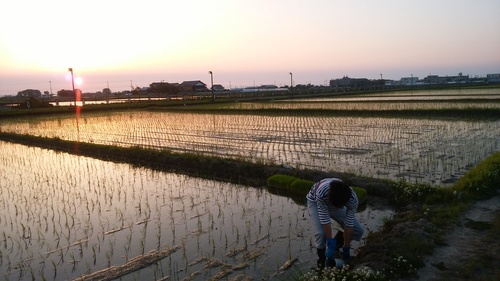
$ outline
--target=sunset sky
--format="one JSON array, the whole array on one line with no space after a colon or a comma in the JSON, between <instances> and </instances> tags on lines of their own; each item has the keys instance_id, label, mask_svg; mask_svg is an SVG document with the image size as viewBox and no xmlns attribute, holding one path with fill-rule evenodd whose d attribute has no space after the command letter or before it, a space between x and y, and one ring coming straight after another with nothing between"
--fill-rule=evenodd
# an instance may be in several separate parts
<instances>
[{"instance_id":1,"label":"sunset sky","mask_svg":"<svg viewBox=\"0 0 500 281\"><path fill-rule=\"evenodd\" d=\"M130 90L131 86L145 87L154 82L181 82L187 80L200 80L210 84L209 70L213 72L215 83L230 88L267 84L289 85L292 71L294 83L324 85L330 80L347 76L354 78L391 79L413 76L422 78L430 74L484 76L490 73L500 73L500 0L422 0L418 1L400 0L363 1L331 0L179 0L175 1L165 0L117 1L113 0L0 0L0 96L14 94L25 89L38 89L42 91L71 89L68 68L72 67L76 77L82 80L81 89L85 92L99 91L108 86L114 91Z\"/></svg>"}]
</instances>

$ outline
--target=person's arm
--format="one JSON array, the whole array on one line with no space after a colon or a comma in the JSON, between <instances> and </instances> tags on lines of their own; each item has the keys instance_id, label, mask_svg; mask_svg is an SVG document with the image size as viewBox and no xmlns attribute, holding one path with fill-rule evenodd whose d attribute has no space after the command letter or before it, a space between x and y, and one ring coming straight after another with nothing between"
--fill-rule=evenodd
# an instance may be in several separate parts
<instances>
[{"instance_id":1,"label":"person's arm","mask_svg":"<svg viewBox=\"0 0 500 281\"><path fill-rule=\"evenodd\" d=\"M332 230L331 223L327 224L324 224L322 225L326 241L326 246L327 246L326 250L325 255L327 259L332 260L335 258L334 255L335 250L336 246L336 241L333 237L332 239Z\"/></svg>"},{"instance_id":2,"label":"person's arm","mask_svg":"<svg viewBox=\"0 0 500 281\"><path fill-rule=\"evenodd\" d=\"M323 225L323 231L325 236L325 240L326 239L332 238L332 229L331 224L323 224L322 227Z\"/></svg>"},{"instance_id":3,"label":"person's arm","mask_svg":"<svg viewBox=\"0 0 500 281\"><path fill-rule=\"evenodd\" d=\"M343 260L350 260L350 247L352 239L353 233L353 227L355 219L355 215L358 205L358 200L356 194L352 191L353 195L346 205L346 216L344 222L344 233L343 256Z\"/></svg>"},{"instance_id":4,"label":"person's arm","mask_svg":"<svg viewBox=\"0 0 500 281\"><path fill-rule=\"evenodd\" d=\"M344 226L344 236L343 247L350 247L351 242L353 233L353 227Z\"/></svg>"},{"instance_id":5,"label":"person's arm","mask_svg":"<svg viewBox=\"0 0 500 281\"><path fill-rule=\"evenodd\" d=\"M345 207L346 207L346 213L344 221L344 241L343 247L350 247L352 239L353 233L353 227L355 220L355 214L357 210L358 206L358 200L356 195L354 191L351 188L352 195Z\"/></svg>"}]
</instances>

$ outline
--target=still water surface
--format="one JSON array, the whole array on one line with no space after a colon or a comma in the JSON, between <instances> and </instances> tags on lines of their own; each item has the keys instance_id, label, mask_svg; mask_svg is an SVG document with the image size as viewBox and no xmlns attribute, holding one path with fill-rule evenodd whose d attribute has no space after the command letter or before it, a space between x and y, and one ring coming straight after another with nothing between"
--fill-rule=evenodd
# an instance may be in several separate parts
<instances>
[{"instance_id":1,"label":"still water surface","mask_svg":"<svg viewBox=\"0 0 500 281\"><path fill-rule=\"evenodd\" d=\"M0 141L0 207L0 271L4 280L68 280L112 266L124 264L133 258L154 250L178 247L177 251L155 264L125 276L123 280L151 280L165 278L180 280L190 276L195 280L206 280L220 273L223 268L231 268L229 276L244 275L259 279L283 280L289 271L279 272L279 268L290 258L299 258L295 265L305 270L314 263L316 254L313 249L311 226L303 206L288 198L271 194L266 189L254 188L139 168L124 164L109 162ZM380 210L369 204L358 216L368 233L379 228L384 218L391 217L392 210Z\"/></svg>"},{"instance_id":2,"label":"still water surface","mask_svg":"<svg viewBox=\"0 0 500 281\"><path fill-rule=\"evenodd\" d=\"M87 113L79 115L25 117L0 121L0 130L10 132L92 143L130 147L137 146L181 152L199 153L224 157L243 158L255 162L279 164L300 168L307 168L328 171L350 172L375 177L441 184L454 182L469 169L492 153L500 150L500 120L468 121L453 119L426 119L296 116L226 115L139 111L125 111L104 113Z\"/></svg>"}]
</instances>

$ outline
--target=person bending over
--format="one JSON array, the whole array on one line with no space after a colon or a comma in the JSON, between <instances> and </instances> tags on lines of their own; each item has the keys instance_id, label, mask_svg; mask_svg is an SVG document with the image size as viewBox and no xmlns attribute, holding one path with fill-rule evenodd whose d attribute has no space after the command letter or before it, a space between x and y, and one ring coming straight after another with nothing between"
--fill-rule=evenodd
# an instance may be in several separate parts
<instances>
[{"instance_id":1,"label":"person bending over","mask_svg":"<svg viewBox=\"0 0 500 281\"><path fill-rule=\"evenodd\" d=\"M347 261L350 257L350 248L352 240L359 241L363 234L364 230L362 226L355 217L359 202L356 194L353 189L341 180L337 178L326 178L314 184L306 196L307 202L307 206L310 216L315 227L315 246L317 250L318 258L317 264L319 269L323 269L325 265L331 267L335 266L335 251L339 251L342 247L342 260ZM333 238L331 219L337 222L342 228L344 232L339 232Z\"/></svg>"}]
</instances>

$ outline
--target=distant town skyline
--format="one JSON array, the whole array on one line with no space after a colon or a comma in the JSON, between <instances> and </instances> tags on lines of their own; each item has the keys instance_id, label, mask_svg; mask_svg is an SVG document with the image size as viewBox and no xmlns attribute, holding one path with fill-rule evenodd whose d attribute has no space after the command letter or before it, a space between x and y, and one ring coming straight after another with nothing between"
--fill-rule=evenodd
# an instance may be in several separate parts
<instances>
[{"instance_id":1,"label":"distant town skyline","mask_svg":"<svg viewBox=\"0 0 500 281\"><path fill-rule=\"evenodd\" d=\"M179 82L193 80L210 81L209 70L213 73L214 83L231 88L273 84L279 86L289 85L291 71L294 84L328 85L329 80L343 77L398 80L403 77L424 77L428 75L456 75L461 72L472 77L500 72L500 16L500 0L469 1L463 0L422 1L414 2L395 0L386 0L381 2L324 0L302 1L277 0L273 1L255 0L171 1L149 0L134 2L89 0L85 1L37 0L13 1L0 0L0 85L0 96L11 95L26 89L36 89L55 92L71 88L67 68L72 68L83 92L96 92L108 87L113 91L128 90L132 87L143 87L155 82Z\"/></svg>"},{"instance_id":2,"label":"distant town skyline","mask_svg":"<svg viewBox=\"0 0 500 281\"><path fill-rule=\"evenodd\" d=\"M489 73L485 75L472 75L461 73L453 75L443 75L431 74L421 77L413 75L401 77L398 79L392 79L384 78L382 74L377 78L373 79L365 77L354 77L346 75L326 80L322 83L314 83L310 82L300 83L296 83L294 78L293 86L295 87L299 85L306 86L310 84L313 86L319 86L334 87L343 85L331 85L339 81L373 81L374 84L379 85L378 81L383 80L384 85L416 85L430 84L453 83L500 83L500 72L493 73ZM77 78L74 86L84 93L94 93L103 92L107 87L112 93L128 92L137 88L143 90L150 87L153 84L160 84L164 83L179 84L186 82L199 81L203 82L208 88L211 82L201 79L196 79L177 81L164 81L166 80L145 82L145 84L140 86L134 86L133 80L120 82L124 83L131 82L122 89L113 89L108 80L103 88L95 88L95 90L87 90L79 84L82 82ZM281 88L290 86L290 79L288 83L280 84L274 83L262 84L254 83L251 85L240 86L232 84L230 80L227 87L220 83L215 82L214 86L221 87L227 90L235 90L249 88L269 88L269 86L275 86ZM28 90L38 90L42 93L47 93L55 95L61 90L70 90L72 86L64 88L56 89L52 86L52 81L49 81L49 90L44 90L32 87L20 90L15 93L2 96L14 96L20 92ZM360 86L355 83L347 83L351 86ZM66 81L65 84L71 83L71 81ZM290 78L294 77L289 72ZM115 83L121 81L110 81Z\"/></svg>"}]
</instances>

